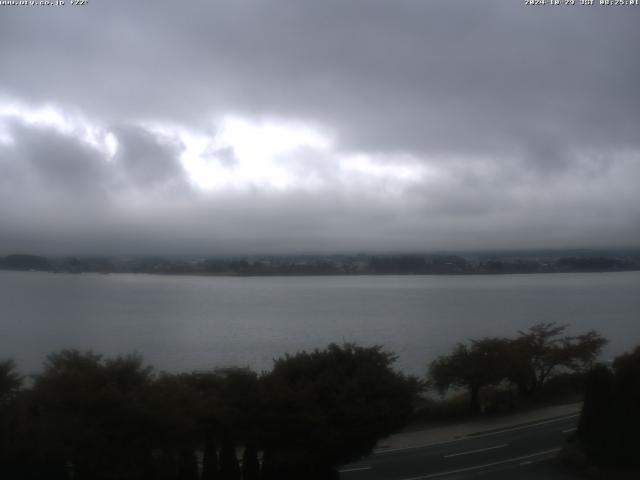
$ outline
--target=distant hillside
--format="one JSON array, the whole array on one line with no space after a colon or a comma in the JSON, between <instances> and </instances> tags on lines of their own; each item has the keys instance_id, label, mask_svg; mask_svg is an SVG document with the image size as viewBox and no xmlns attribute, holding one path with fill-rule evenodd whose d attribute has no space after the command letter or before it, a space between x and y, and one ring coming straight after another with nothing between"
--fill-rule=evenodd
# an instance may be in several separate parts
<instances>
[{"instance_id":1,"label":"distant hillside","mask_svg":"<svg viewBox=\"0 0 640 480\"><path fill-rule=\"evenodd\" d=\"M41 256L25 254L13 254L0 259L0 268L10 270L47 270L51 269L51 262L46 258Z\"/></svg>"},{"instance_id":2,"label":"distant hillside","mask_svg":"<svg viewBox=\"0 0 640 480\"><path fill-rule=\"evenodd\" d=\"M34 255L19 254L0 258L0 269L48 271L64 273L134 273L247 276L356 275L361 275L512 274L586 272L607 272L640 270L640 252L599 252L598 256L592 250L581 254L572 250L568 255L558 255L559 252L541 252L536 255L526 251L522 255L512 252L499 253L442 254L382 255L317 255L186 258L167 258L159 257L137 258L81 258L77 257L61 258L50 258Z\"/></svg>"}]
</instances>

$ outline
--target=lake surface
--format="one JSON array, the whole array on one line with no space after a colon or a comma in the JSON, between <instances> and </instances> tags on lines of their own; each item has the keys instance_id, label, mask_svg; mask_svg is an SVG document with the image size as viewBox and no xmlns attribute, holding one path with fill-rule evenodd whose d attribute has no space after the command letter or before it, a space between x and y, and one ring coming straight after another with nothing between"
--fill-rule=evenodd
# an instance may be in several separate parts
<instances>
[{"instance_id":1,"label":"lake surface","mask_svg":"<svg viewBox=\"0 0 640 480\"><path fill-rule=\"evenodd\" d=\"M397 367L409 373L423 374L429 361L451 349L456 342L491 335L509 336L535 323L553 321L570 324L573 333L596 329L611 340L603 356L607 359L640 343L640 272L483 276L352 276L330 277L213 277L159 276L136 274L80 275L0 271L0 358L13 357L23 373L38 372L47 353L63 348L91 349L109 355L137 352L159 369L175 371L239 365L261 370L271 368L272 359L287 353L324 346L331 342L353 341L363 345L381 344L399 355Z\"/></svg>"}]
</instances>

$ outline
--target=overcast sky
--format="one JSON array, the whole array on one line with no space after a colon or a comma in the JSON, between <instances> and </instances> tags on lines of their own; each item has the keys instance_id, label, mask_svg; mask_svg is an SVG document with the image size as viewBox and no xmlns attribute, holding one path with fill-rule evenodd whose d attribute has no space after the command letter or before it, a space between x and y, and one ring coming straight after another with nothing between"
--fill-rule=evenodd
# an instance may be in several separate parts
<instances>
[{"instance_id":1,"label":"overcast sky","mask_svg":"<svg viewBox=\"0 0 640 480\"><path fill-rule=\"evenodd\" d=\"M216 254L590 247L638 247L640 241L640 7L525 6L523 1L331 0L120 1L92 0L81 6L0 6L0 253L29 252L48 254Z\"/></svg>"}]
</instances>

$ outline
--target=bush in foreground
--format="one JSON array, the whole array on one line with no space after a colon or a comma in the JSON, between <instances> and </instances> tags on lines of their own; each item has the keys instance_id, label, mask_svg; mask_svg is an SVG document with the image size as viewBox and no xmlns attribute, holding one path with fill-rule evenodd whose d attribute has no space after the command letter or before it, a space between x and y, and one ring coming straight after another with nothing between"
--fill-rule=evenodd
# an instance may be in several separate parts
<instances>
[{"instance_id":1,"label":"bush in foreground","mask_svg":"<svg viewBox=\"0 0 640 480\"><path fill-rule=\"evenodd\" d=\"M588 374L586 395L576 436L574 442L582 446L591 462L600 466L627 466L640 467L640 449L637 437L640 430L640 345L632 352L616 357L612 369L602 365L593 368Z\"/></svg>"},{"instance_id":2,"label":"bush in foreground","mask_svg":"<svg viewBox=\"0 0 640 480\"><path fill-rule=\"evenodd\" d=\"M6 368L0 371L0 386L4 386L0 404L0 479L93 480L177 480L258 478L297 479L336 479L338 466L370 452L379 439L402 427L410 415L420 383L393 370L394 356L377 347L332 344L327 349L300 353L277 360L272 371L260 376L246 369L229 369L187 374L156 374L137 357L104 358L91 352L63 351L50 356L32 388L21 390L19 379L11 363L2 363ZM244 466L240 468L236 452L237 445L244 445ZM264 452L261 466L258 451Z\"/></svg>"}]
</instances>

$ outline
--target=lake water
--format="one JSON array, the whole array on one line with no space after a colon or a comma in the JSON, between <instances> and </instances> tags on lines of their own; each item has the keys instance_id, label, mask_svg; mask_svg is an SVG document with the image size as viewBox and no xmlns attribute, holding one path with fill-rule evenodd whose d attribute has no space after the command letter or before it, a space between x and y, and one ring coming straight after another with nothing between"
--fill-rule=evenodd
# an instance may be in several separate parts
<instances>
[{"instance_id":1,"label":"lake water","mask_svg":"<svg viewBox=\"0 0 640 480\"><path fill-rule=\"evenodd\" d=\"M397 367L409 373L423 374L430 359L449 351L456 342L491 335L511 335L539 321L569 323L573 333L595 328L611 340L604 355L606 359L640 344L640 272L580 274L553 274L486 276L360 276L326 277L214 277L158 276L137 274L79 275L0 271L0 358L13 357L24 374L38 371L47 353L63 348L91 349L109 355L137 352L159 369L175 371L239 365L261 370L270 368L274 357L335 342L353 341L363 345L381 344L399 355Z\"/></svg>"}]
</instances>

